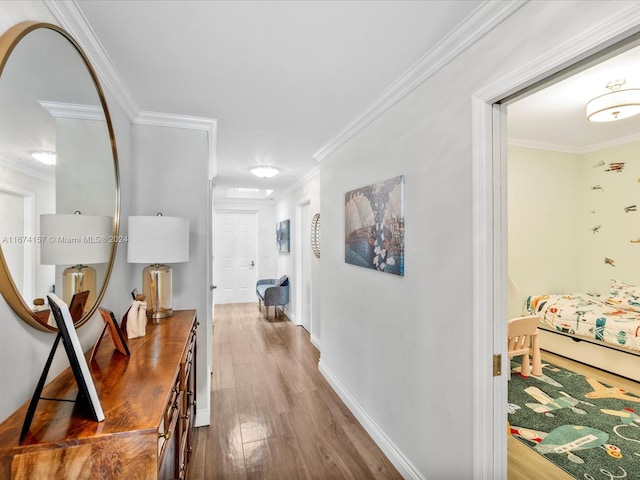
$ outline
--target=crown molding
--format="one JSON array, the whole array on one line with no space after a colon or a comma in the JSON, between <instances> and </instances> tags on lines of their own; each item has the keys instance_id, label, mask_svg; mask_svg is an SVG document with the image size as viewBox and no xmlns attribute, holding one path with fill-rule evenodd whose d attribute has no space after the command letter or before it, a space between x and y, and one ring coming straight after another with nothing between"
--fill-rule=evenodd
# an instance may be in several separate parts
<instances>
[{"instance_id":1,"label":"crown molding","mask_svg":"<svg viewBox=\"0 0 640 480\"><path fill-rule=\"evenodd\" d=\"M564 145L532 141L523 139L509 138L508 141L508 146L513 147L541 150L549 151L572 154L578 154L583 153L580 148Z\"/></svg>"},{"instance_id":2,"label":"crown molding","mask_svg":"<svg viewBox=\"0 0 640 480\"><path fill-rule=\"evenodd\" d=\"M50 113L53 118L66 118L99 121L105 121L105 117L104 112L101 107L67 103L44 101L38 100L39 104Z\"/></svg>"},{"instance_id":3,"label":"crown molding","mask_svg":"<svg viewBox=\"0 0 640 480\"><path fill-rule=\"evenodd\" d=\"M179 128L208 131L217 124L217 120L203 117L197 117L175 114L170 114L157 112L141 111L132 122L135 124Z\"/></svg>"},{"instance_id":4,"label":"crown molding","mask_svg":"<svg viewBox=\"0 0 640 480\"><path fill-rule=\"evenodd\" d=\"M135 99L126 86L94 32L87 20L78 7L75 1L61 0L44 0L45 4L56 20L82 47L97 73L101 82L112 93L131 121L136 118L140 109Z\"/></svg>"},{"instance_id":5,"label":"crown molding","mask_svg":"<svg viewBox=\"0 0 640 480\"><path fill-rule=\"evenodd\" d=\"M53 167L47 168L45 165L41 170L40 168L27 165L23 162L17 160L2 158L0 158L0 167L6 167L22 174L30 176L47 183L51 184L55 184L55 171ZM3 187L0 183L0 190L7 191L7 186Z\"/></svg>"},{"instance_id":6,"label":"crown molding","mask_svg":"<svg viewBox=\"0 0 640 480\"><path fill-rule=\"evenodd\" d=\"M573 154L585 154L634 142L640 141L640 133L631 135L610 140L603 142L587 145L583 147L578 147L540 142L526 140L514 138L508 139L508 146L532 149L550 151Z\"/></svg>"},{"instance_id":7,"label":"crown molding","mask_svg":"<svg viewBox=\"0 0 640 480\"><path fill-rule=\"evenodd\" d=\"M483 36L525 4L528 0L515 0L510 2L494 1L486 1L474 11L461 23L432 49L400 77L338 133L338 134L312 156L319 162L336 150L422 83L444 67Z\"/></svg>"},{"instance_id":8,"label":"crown molding","mask_svg":"<svg viewBox=\"0 0 640 480\"><path fill-rule=\"evenodd\" d=\"M580 153L588 153L592 152L622 145L634 142L640 141L640 133L635 134L596 144L589 145L582 149Z\"/></svg>"}]
</instances>

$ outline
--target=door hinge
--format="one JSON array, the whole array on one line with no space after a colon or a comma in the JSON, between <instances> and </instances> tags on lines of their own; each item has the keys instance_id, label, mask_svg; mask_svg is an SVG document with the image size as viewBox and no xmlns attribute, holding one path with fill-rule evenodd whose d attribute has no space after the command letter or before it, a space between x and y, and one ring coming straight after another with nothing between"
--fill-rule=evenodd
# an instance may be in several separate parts
<instances>
[{"instance_id":1,"label":"door hinge","mask_svg":"<svg viewBox=\"0 0 640 480\"><path fill-rule=\"evenodd\" d=\"M493 375L494 377L499 376L501 375L502 355L500 354L494 354L493 357Z\"/></svg>"}]
</instances>

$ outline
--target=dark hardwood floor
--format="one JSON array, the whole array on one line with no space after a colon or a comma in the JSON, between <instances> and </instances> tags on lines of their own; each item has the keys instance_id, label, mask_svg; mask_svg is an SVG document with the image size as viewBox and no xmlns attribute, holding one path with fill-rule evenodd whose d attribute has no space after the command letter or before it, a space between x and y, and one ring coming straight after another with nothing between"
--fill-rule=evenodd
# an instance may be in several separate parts
<instances>
[{"instance_id":1,"label":"dark hardwood floor","mask_svg":"<svg viewBox=\"0 0 640 480\"><path fill-rule=\"evenodd\" d=\"M282 313L276 320L271 309L267 319L264 308L259 312L257 303L216 305L213 341L214 369L212 380L211 426L196 428L196 444L189 470L189 480L212 479L277 479L281 480L320 479L402 479L400 475L341 401L318 371L319 352L311 345L308 333L301 327L293 325Z\"/></svg>"}]
</instances>

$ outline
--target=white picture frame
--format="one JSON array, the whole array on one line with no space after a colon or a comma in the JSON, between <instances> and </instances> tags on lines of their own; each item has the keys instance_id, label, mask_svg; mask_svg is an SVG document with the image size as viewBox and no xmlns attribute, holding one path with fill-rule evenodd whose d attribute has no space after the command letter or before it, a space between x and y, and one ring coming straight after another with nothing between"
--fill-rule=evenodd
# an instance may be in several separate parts
<instances>
[{"instance_id":1,"label":"white picture frame","mask_svg":"<svg viewBox=\"0 0 640 480\"><path fill-rule=\"evenodd\" d=\"M83 351L67 304L61 299L51 292L48 296L49 304L61 335L62 339L70 364L78 385L79 392L77 401L85 402L91 411L89 412L94 420L99 422L104 420L105 418L90 370Z\"/></svg>"}]
</instances>

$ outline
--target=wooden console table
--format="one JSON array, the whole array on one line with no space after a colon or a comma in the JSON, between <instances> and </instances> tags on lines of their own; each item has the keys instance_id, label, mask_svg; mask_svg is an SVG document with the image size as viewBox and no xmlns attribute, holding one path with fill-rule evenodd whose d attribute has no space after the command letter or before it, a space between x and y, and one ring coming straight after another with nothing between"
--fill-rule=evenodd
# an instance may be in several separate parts
<instances>
[{"instance_id":1,"label":"wooden console table","mask_svg":"<svg viewBox=\"0 0 640 480\"><path fill-rule=\"evenodd\" d=\"M195 310L184 310L157 322L149 321L146 336L129 340L130 358L113 350L110 340L105 339L96 359L89 365L106 419L102 423L86 420L72 402L40 400L29 432L21 446L18 441L28 402L0 424L0 478L16 480L37 479L105 479L114 480L185 479L188 463L193 446L193 421L196 403L195 373L197 319ZM78 389L70 368L63 372L45 387L41 397L75 400ZM61 349L56 355L65 355Z\"/></svg>"}]
</instances>

